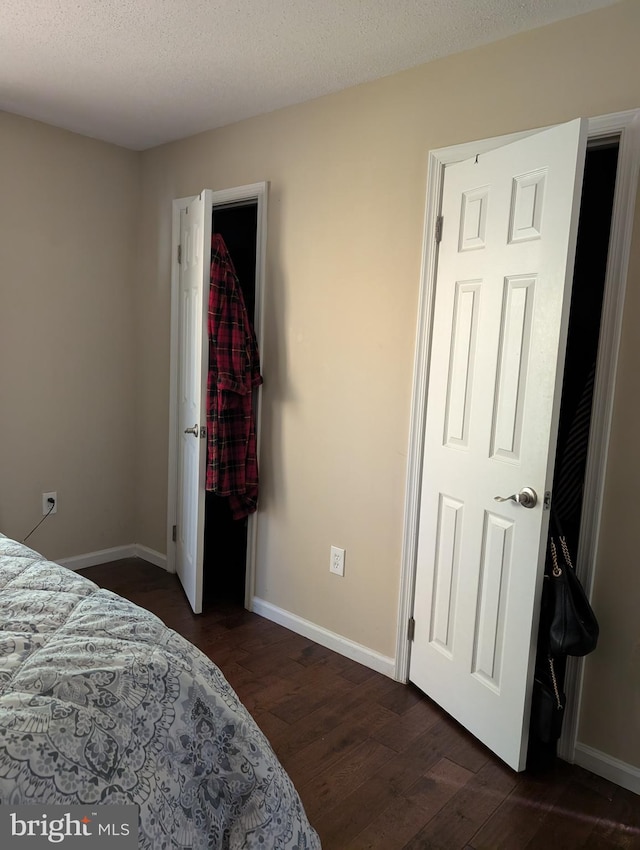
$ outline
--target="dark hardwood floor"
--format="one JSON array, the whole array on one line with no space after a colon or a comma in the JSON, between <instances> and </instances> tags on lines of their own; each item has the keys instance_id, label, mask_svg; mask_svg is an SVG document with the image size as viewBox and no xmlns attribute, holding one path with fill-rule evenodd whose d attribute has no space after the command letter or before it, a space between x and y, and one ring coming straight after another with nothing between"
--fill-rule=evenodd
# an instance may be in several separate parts
<instances>
[{"instance_id":1,"label":"dark hardwood floor","mask_svg":"<svg viewBox=\"0 0 640 850\"><path fill-rule=\"evenodd\" d=\"M235 605L210 606L202 616L192 615L176 576L136 559L84 569L83 575L152 611L205 652L218 665L263 730L299 792L311 822L319 832L324 850L418 850L422 848L445 850L535 850L640 848L640 797L582 769L560 761L542 774L514 773L415 688L395 682Z\"/></svg>"}]
</instances>

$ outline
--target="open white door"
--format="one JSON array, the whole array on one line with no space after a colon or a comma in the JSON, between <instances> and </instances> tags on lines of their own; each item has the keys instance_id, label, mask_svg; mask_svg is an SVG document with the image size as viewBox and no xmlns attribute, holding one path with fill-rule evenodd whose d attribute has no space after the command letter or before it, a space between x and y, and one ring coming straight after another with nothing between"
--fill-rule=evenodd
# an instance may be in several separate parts
<instances>
[{"instance_id":1,"label":"open white door","mask_svg":"<svg viewBox=\"0 0 640 850\"><path fill-rule=\"evenodd\" d=\"M442 205L443 227L436 278L421 495L414 608L415 632L409 678L515 770L525 767L533 667L548 520L543 507L545 492L551 489L567 324L588 122L576 121L541 132L445 169ZM538 497L534 506L494 499L520 493L530 487Z\"/></svg>"},{"instance_id":2,"label":"open white door","mask_svg":"<svg viewBox=\"0 0 640 850\"><path fill-rule=\"evenodd\" d=\"M176 570L193 611L200 614L202 610L206 450L206 411L208 354L206 329L210 275L212 192L205 190L181 212L181 255L179 297L178 451L178 484L176 550Z\"/></svg>"}]
</instances>

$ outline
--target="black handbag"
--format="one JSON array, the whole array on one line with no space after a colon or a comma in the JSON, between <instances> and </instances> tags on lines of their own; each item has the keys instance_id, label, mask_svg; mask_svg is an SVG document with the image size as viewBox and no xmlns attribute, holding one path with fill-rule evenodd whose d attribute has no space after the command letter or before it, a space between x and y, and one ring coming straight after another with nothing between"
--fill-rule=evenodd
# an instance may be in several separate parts
<instances>
[{"instance_id":1,"label":"black handbag","mask_svg":"<svg viewBox=\"0 0 640 850\"><path fill-rule=\"evenodd\" d=\"M583 656L593 651L596 647L599 633L599 625L582 586L574 570L565 538L561 536L559 540L564 562L560 563L555 539L551 536L550 541L552 563L551 582L553 590L552 611L549 635L549 651L552 656L568 655L573 656Z\"/></svg>"}]
</instances>

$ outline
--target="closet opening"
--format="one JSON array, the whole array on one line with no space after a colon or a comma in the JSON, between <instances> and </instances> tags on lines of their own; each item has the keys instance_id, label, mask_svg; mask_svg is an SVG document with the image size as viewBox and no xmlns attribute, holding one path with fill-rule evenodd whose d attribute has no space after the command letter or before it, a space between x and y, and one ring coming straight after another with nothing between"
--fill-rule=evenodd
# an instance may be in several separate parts
<instances>
[{"instance_id":1,"label":"closet opening","mask_svg":"<svg viewBox=\"0 0 640 850\"><path fill-rule=\"evenodd\" d=\"M227 498L206 491L205 508L203 573L203 604L205 608L222 604L230 604L244 606L247 557L247 518L236 520L232 518ZM258 202L254 200L214 205L212 217L212 233L220 234L223 238L234 265L251 324L255 324Z\"/></svg>"},{"instance_id":2,"label":"closet opening","mask_svg":"<svg viewBox=\"0 0 640 850\"><path fill-rule=\"evenodd\" d=\"M619 137L590 141L587 150L579 222L564 371L552 497L551 533L555 520L566 540L575 566L579 546L585 477L591 421L594 384L597 362L615 185L618 162ZM532 718L529 740L528 767L535 769L548 767L556 756L557 741L540 741ZM536 676L544 680L548 673L546 642L550 620L543 596L537 647ZM566 660L555 661L555 671L561 691L564 684Z\"/></svg>"}]
</instances>

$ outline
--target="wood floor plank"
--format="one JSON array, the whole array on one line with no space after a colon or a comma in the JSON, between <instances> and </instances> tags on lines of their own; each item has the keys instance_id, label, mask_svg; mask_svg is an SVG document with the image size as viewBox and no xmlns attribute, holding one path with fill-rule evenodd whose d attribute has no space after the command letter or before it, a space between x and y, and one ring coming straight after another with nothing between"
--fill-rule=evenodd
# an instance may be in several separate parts
<instances>
[{"instance_id":1,"label":"wood floor plank","mask_svg":"<svg viewBox=\"0 0 640 850\"><path fill-rule=\"evenodd\" d=\"M588 839L584 844L584 850L640 850L640 801L639 796L628 790L616 786L610 798L610 805L605 814L601 816Z\"/></svg>"},{"instance_id":2,"label":"wood floor plank","mask_svg":"<svg viewBox=\"0 0 640 850\"><path fill-rule=\"evenodd\" d=\"M416 781L403 796L382 812L349 844L347 850L401 850L474 774L446 759L441 759L434 767Z\"/></svg>"},{"instance_id":3,"label":"wood floor plank","mask_svg":"<svg viewBox=\"0 0 640 850\"><path fill-rule=\"evenodd\" d=\"M353 688L352 684L320 663L311 670L303 668L302 672L295 674L295 681L298 686L294 692L272 709L273 713L289 723L294 723L330 701L344 695ZM280 673L284 675L281 668Z\"/></svg>"},{"instance_id":4,"label":"wood floor plank","mask_svg":"<svg viewBox=\"0 0 640 850\"><path fill-rule=\"evenodd\" d=\"M320 822L328 824L321 834L324 849L326 840L329 846L340 850L356 839L382 811L386 810L391 816L398 806L406 810L405 803L409 802L407 796L421 777L442 760L445 736L448 731L445 726L436 744L427 732L383 765L379 771L364 785L353 791L332 809L324 814ZM422 810L420 817L424 824L427 819ZM416 805L408 803L415 813Z\"/></svg>"},{"instance_id":5,"label":"wood floor plank","mask_svg":"<svg viewBox=\"0 0 640 850\"><path fill-rule=\"evenodd\" d=\"M526 850L548 850L548 838L551 833L554 837L554 850L570 850L574 847L583 847L595 832L600 822L608 819L608 814L613 808L611 800L576 782L570 782L559 797L557 802L546 815L538 831L526 845Z\"/></svg>"},{"instance_id":6,"label":"wood floor plank","mask_svg":"<svg viewBox=\"0 0 640 850\"><path fill-rule=\"evenodd\" d=\"M279 704L280 700L290 695L291 682L285 678L271 674L267 674L257 679L248 681L243 687L241 699L252 715L269 711Z\"/></svg>"},{"instance_id":7,"label":"wood floor plank","mask_svg":"<svg viewBox=\"0 0 640 850\"><path fill-rule=\"evenodd\" d=\"M457 850L468 845L471 839L485 822L513 789L517 781L517 775L507 767L497 762L490 761L465 784L406 846L406 850L417 850L427 847L431 850Z\"/></svg>"},{"instance_id":8,"label":"wood floor plank","mask_svg":"<svg viewBox=\"0 0 640 850\"><path fill-rule=\"evenodd\" d=\"M304 658L304 651L313 645L306 639L296 635L258 648L249 649L246 664L247 668L256 672L277 672L284 668L290 667L294 672L310 665L301 663ZM246 652L246 644L242 643L242 647ZM283 674L286 675L286 668Z\"/></svg>"},{"instance_id":9,"label":"wood floor plank","mask_svg":"<svg viewBox=\"0 0 640 850\"><path fill-rule=\"evenodd\" d=\"M402 850L411 839L423 826L425 822L424 812L411 801L404 797L393 798L393 800L363 831L347 844L335 843L335 850ZM327 846L323 845L324 850L332 850L331 845Z\"/></svg>"},{"instance_id":10,"label":"wood floor plank","mask_svg":"<svg viewBox=\"0 0 640 850\"><path fill-rule=\"evenodd\" d=\"M274 749L275 747L274 742L288 735L289 724L274 716L268 711L258 710L250 712L267 738Z\"/></svg>"},{"instance_id":11,"label":"wood floor plank","mask_svg":"<svg viewBox=\"0 0 640 850\"><path fill-rule=\"evenodd\" d=\"M344 796L355 791L372 775L376 773L394 753L382 744L372 744L367 738L359 744L305 784L301 784L299 790L303 798L308 816L313 819L320 818L323 812L335 807Z\"/></svg>"},{"instance_id":12,"label":"wood floor plank","mask_svg":"<svg viewBox=\"0 0 640 850\"><path fill-rule=\"evenodd\" d=\"M383 727L372 734L372 738L399 752L409 746L413 741L432 727L443 718L443 711L429 700L422 700L414 705L399 717L394 713Z\"/></svg>"},{"instance_id":13,"label":"wood floor plank","mask_svg":"<svg viewBox=\"0 0 640 850\"><path fill-rule=\"evenodd\" d=\"M407 799L415 805L420 806L428 820L436 815L447 801L459 792L474 776L473 772L444 757L430 770L416 781L407 792Z\"/></svg>"},{"instance_id":14,"label":"wood floor plank","mask_svg":"<svg viewBox=\"0 0 640 850\"><path fill-rule=\"evenodd\" d=\"M366 682L343 695L341 699L329 699L316 709L297 721L287 725L288 732L285 740L278 740L280 758L284 758L289 754L300 751L310 744L328 734L343 723L345 719L351 716L359 716L371 706L376 704L375 693L385 693L384 682L380 681L371 683ZM377 719L381 726L393 716L390 711L379 706L380 715ZM370 732L375 732L376 727L370 727Z\"/></svg>"},{"instance_id":15,"label":"wood floor plank","mask_svg":"<svg viewBox=\"0 0 640 850\"><path fill-rule=\"evenodd\" d=\"M293 660L302 665L308 667L312 666L320 662L324 662L333 655L332 651L311 641L307 641L305 645L298 651L290 655Z\"/></svg>"},{"instance_id":16,"label":"wood floor plank","mask_svg":"<svg viewBox=\"0 0 640 850\"><path fill-rule=\"evenodd\" d=\"M368 680L378 678L379 674L367 667L344 656L333 652L327 657L327 662L333 670L346 679L356 684L361 684Z\"/></svg>"},{"instance_id":17,"label":"wood floor plank","mask_svg":"<svg viewBox=\"0 0 640 850\"><path fill-rule=\"evenodd\" d=\"M571 770L554 770L552 782L540 776L520 775L513 790L468 844L476 850L509 850L518 846L523 847L538 831L546 816L571 781Z\"/></svg>"},{"instance_id":18,"label":"wood floor plank","mask_svg":"<svg viewBox=\"0 0 640 850\"><path fill-rule=\"evenodd\" d=\"M434 724L426 729L424 733L408 745L402 752L419 753L422 757L437 760L445 757L474 772L478 772L491 758L489 751L479 742L463 729L454 720L444 715Z\"/></svg>"},{"instance_id":19,"label":"wood floor plank","mask_svg":"<svg viewBox=\"0 0 640 850\"><path fill-rule=\"evenodd\" d=\"M395 689L386 696L381 702L386 707L400 715L405 713L418 703L424 700L424 695L420 693L416 687L412 685L408 685L398 689Z\"/></svg>"},{"instance_id":20,"label":"wood floor plank","mask_svg":"<svg viewBox=\"0 0 640 850\"><path fill-rule=\"evenodd\" d=\"M382 776L379 772L332 808L323 812L322 816L312 821L319 833L322 843L323 850L344 850L371 822L380 811L389 810L392 822L398 809L404 808L405 816L409 816L410 803L398 793L392 780L388 776ZM414 806L412 817L417 818L416 829L423 816L418 814ZM395 764L400 774L406 770L406 765Z\"/></svg>"},{"instance_id":21,"label":"wood floor plank","mask_svg":"<svg viewBox=\"0 0 640 850\"><path fill-rule=\"evenodd\" d=\"M304 784L318 774L326 770L342 760L344 756L356 750L359 744L369 740L369 730L381 722L386 722L386 709L373 703L356 717L348 717L324 735L307 746L280 756L285 767L296 780Z\"/></svg>"}]
</instances>

